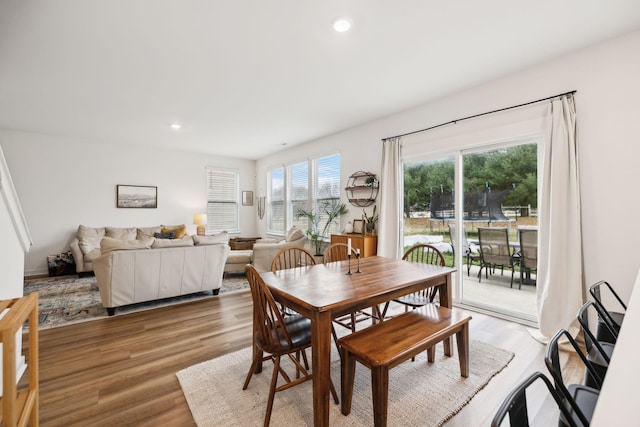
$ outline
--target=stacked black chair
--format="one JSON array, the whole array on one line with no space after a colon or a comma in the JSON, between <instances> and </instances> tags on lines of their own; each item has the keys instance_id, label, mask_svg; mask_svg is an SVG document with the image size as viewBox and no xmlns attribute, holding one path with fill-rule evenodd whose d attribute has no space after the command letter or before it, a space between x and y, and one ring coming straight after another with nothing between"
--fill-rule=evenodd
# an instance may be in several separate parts
<instances>
[{"instance_id":1,"label":"stacked black chair","mask_svg":"<svg viewBox=\"0 0 640 427\"><path fill-rule=\"evenodd\" d=\"M508 413L510 426L515 427L529 427L530 425L527 407L526 389L536 381L541 380L546 386L550 394L557 404L563 418L572 427L578 427L568 408L564 403L563 398L553 386L547 377L540 372L535 372L526 378L511 391L506 397L492 420L491 427L499 427Z\"/></svg>"},{"instance_id":2,"label":"stacked black chair","mask_svg":"<svg viewBox=\"0 0 640 427\"><path fill-rule=\"evenodd\" d=\"M603 380L605 377L614 347L611 343L599 341L590 329L588 316L590 307L594 309L602 319L603 313L593 301L588 301L578 311L577 317L582 329L587 353L586 357L588 362ZM586 371L585 376L585 384L593 387L600 388L597 383Z\"/></svg>"},{"instance_id":3,"label":"stacked black chair","mask_svg":"<svg viewBox=\"0 0 640 427\"><path fill-rule=\"evenodd\" d=\"M568 331L561 328L548 344L545 356L545 363L554 380L555 388L564 399L565 404L570 413L569 418L565 415L561 414L559 422L559 426L569 426L576 425L589 426L599 395L599 389L602 384L602 379L589 362L577 343ZM598 389L581 384L572 384L566 385L562 375L562 366L560 365L559 348L559 341L564 337L567 339L574 349L584 364L588 373L594 380L598 384Z\"/></svg>"},{"instance_id":4,"label":"stacked black chair","mask_svg":"<svg viewBox=\"0 0 640 427\"><path fill-rule=\"evenodd\" d=\"M622 323L624 319L624 313L627 307L609 283L605 281L600 281L590 287L589 291L592 296L597 307L601 310L602 314L598 318L598 323L596 331L596 337L598 341L614 343L618 334ZM602 301L601 288L604 287L608 288L609 293L613 295L623 310L623 312L611 311L606 308Z\"/></svg>"}]
</instances>

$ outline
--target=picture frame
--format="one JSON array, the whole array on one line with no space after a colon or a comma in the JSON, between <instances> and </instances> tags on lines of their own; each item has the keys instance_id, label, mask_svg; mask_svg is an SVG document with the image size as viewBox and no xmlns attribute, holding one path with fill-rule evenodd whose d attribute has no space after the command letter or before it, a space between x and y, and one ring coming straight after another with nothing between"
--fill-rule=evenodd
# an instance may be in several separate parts
<instances>
[{"instance_id":1,"label":"picture frame","mask_svg":"<svg viewBox=\"0 0 640 427\"><path fill-rule=\"evenodd\" d=\"M356 234L363 234L364 232L364 220L360 219L354 219L353 222L353 233Z\"/></svg>"},{"instance_id":2,"label":"picture frame","mask_svg":"<svg viewBox=\"0 0 640 427\"><path fill-rule=\"evenodd\" d=\"M116 208L157 208L157 186L124 185L116 185Z\"/></svg>"},{"instance_id":3,"label":"picture frame","mask_svg":"<svg viewBox=\"0 0 640 427\"><path fill-rule=\"evenodd\" d=\"M242 205L245 206L253 206L253 191L243 191L242 194Z\"/></svg>"}]
</instances>

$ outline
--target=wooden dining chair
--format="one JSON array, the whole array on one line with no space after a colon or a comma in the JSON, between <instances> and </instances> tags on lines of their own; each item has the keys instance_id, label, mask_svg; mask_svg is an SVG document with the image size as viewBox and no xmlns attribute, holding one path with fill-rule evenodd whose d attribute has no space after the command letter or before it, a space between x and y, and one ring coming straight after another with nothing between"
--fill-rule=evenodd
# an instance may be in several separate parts
<instances>
[{"instance_id":1,"label":"wooden dining chair","mask_svg":"<svg viewBox=\"0 0 640 427\"><path fill-rule=\"evenodd\" d=\"M272 261L271 270L273 272L286 269L311 266L316 264L316 260L313 254L304 248L295 246L289 246L291 247L286 247L277 252Z\"/></svg>"},{"instance_id":2,"label":"wooden dining chair","mask_svg":"<svg viewBox=\"0 0 640 427\"><path fill-rule=\"evenodd\" d=\"M311 321L303 316L297 314L287 316L283 316L270 291L259 274L252 265L246 265L246 277L249 283L253 302L254 330L253 344L263 352L254 351L254 356L242 389L246 390L255 371L260 363L271 360L274 365L267 403L264 423L265 427L269 426L275 393L312 379L312 374L300 361L300 356L304 358L306 366L306 349L311 347ZM281 364L281 357L286 355L295 366L296 375L293 379L288 375ZM335 404L339 403L335 387L331 381L330 388ZM285 380L284 384L277 386L279 374Z\"/></svg>"},{"instance_id":3,"label":"wooden dining chair","mask_svg":"<svg viewBox=\"0 0 640 427\"><path fill-rule=\"evenodd\" d=\"M291 268L311 266L312 265L316 265L316 260L312 253L302 247L290 246L291 247L286 247L277 252L272 261L271 266L271 271L274 272ZM284 306L280 306L285 315L296 314L293 310Z\"/></svg>"},{"instance_id":4,"label":"wooden dining chair","mask_svg":"<svg viewBox=\"0 0 640 427\"><path fill-rule=\"evenodd\" d=\"M442 266L446 265L444 257L440 251L434 246L427 244L417 244L407 250L401 259L411 262L429 264ZM411 308L415 308L423 306L433 302L438 291L438 287L429 288L394 299L393 301L404 305L406 313ZM389 302L387 302L382 311L382 317L385 317L389 306Z\"/></svg>"},{"instance_id":5,"label":"wooden dining chair","mask_svg":"<svg viewBox=\"0 0 640 427\"><path fill-rule=\"evenodd\" d=\"M352 332L355 332L357 323L361 321L373 318L377 320L381 318L380 312L376 305L373 313L369 313L363 310L360 310L338 318L334 319L334 323L338 324L343 327L348 329ZM343 243L336 243L329 246L325 251L323 255L323 260L324 264L327 264L335 262L340 262L348 260L349 246ZM352 246L351 251L351 257L352 267L355 271L357 260L357 252Z\"/></svg>"}]
</instances>

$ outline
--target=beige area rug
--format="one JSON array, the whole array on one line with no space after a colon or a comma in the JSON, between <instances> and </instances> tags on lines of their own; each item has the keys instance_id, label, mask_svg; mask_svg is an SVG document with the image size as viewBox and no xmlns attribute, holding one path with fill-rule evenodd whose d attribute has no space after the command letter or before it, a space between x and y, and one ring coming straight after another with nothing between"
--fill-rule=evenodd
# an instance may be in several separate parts
<instances>
[{"instance_id":1,"label":"beige area rug","mask_svg":"<svg viewBox=\"0 0 640 427\"><path fill-rule=\"evenodd\" d=\"M415 362L408 361L390 370L388 425L393 426L440 426L458 412L498 373L507 366L515 354L472 339L470 343L470 376L464 379L460 375L457 353L452 357L444 357L442 344L437 345L436 360L432 365L427 362L425 352L419 355ZM270 379L273 371L273 363L265 363L262 374L254 375L246 391L241 389L251 362L251 349L247 348L193 366L178 372L177 376L195 421L199 427L222 426L263 426ZM275 394L271 426L313 426L312 394L311 381ZM373 422L370 370L356 363L356 379L351 414L347 416L342 415L339 406L330 401L330 425L335 426L372 426ZM340 395L340 364L337 352L333 347L332 362L332 378ZM292 372L290 363L287 372Z\"/></svg>"}]
</instances>

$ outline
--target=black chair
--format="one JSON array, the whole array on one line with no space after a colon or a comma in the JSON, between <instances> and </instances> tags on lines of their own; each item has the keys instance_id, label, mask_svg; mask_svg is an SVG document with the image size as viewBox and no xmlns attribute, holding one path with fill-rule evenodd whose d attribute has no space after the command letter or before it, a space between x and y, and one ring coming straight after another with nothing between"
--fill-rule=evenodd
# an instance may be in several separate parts
<instances>
[{"instance_id":1,"label":"black chair","mask_svg":"<svg viewBox=\"0 0 640 427\"><path fill-rule=\"evenodd\" d=\"M499 427L507 415L509 415L510 426L515 427L529 427L530 425L527 407L526 389L530 386L537 380L542 380L559 408L564 419L568 421L568 425L572 427L579 427L576 423L563 401L563 398L553 386L548 378L540 372L534 372L515 387L506 397L492 420L491 427Z\"/></svg>"},{"instance_id":2,"label":"black chair","mask_svg":"<svg viewBox=\"0 0 640 427\"><path fill-rule=\"evenodd\" d=\"M308 372L308 365L305 350L311 346L311 324L310 320L298 314L283 316L269 289L253 266L247 264L246 271L246 276L249 283L253 301L254 345L267 355L262 358L260 352L254 352L254 357L242 389L246 390L256 369L262 361L272 360L274 365L271 383L267 401L267 406L264 423L265 427L269 425L275 393L312 379L312 373ZM287 355L297 369L295 379L290 378L281 365L281 357ZM336 404L338 404L338 397L332 382L331 384L331 393ZM285 384L277 386L277 382L279 374L284 378ZM302 355L305 366L301 364L299 360Z\"/></svg>"},{"instance_id":3,"label":"black chair","mask_svg":"<svg viewBox=\"0 0 640 427\"><path fill-rule=\"evenodd\" d=\"M587 301L579 310L577 316L578 321L582 328L587 354L587 360L599 374L600 378L604 379L614 348L614 344L606 342L599 341L591 331L589 327L589 309L594 308L600 317L602 316L601 312L597 305L592 301ZM585 384L593 387L600 388L591 376L585 375Z\"/></svg>"},{"instance_id":4,"label":"black chair","mask_svg":"<svg viewBox=\"0 0 640 427\"><path fill-rule=\"evenodd\" d=\"M589 362L576 341L566 329L561 329L556 334L548 343L545 356L545 363L554 380L555 389L564 399L565 406L570 411L570 417L561 414L559 421L559 426L569 426L576 425L588 426L593 415L599 394L599 389L594 388L581 384L573 384L565 385L562 373L562 366L560 365L559 348L559 342L561 338L566 337L584 364L586 369L601 386L602 380Z\"/></svg>"},{"instance_id":5,"label":"black chair","mask_svg":"<svg viewBox=\"0 0 640 427\"><path fill-rule=\"evenodd\" d=\"M624 319L624 313L627 307L608 282L604 281L600 281L590 287L589 291L593 298L597 306L601 309L603 316L599 316L596 332L596 336L599 341L614 343L617 338L620 328ZM623 310L623 312L609 311L602 302L601 293L601 287L605 286L608 290L615 298ZM613 329L614 334L611 333L611 329Z\"/></svg>"},{"instance_id":6,"label":"black chair","mask_svg":"<svg viewBox=\"0 0 640 427\"><path fill-rule=\"evenodd\" d=\"M512 270L510 287L513 287L513 281L515 270L515 266L519 264L519 257L514 255L513 251L509 243L508 229L497 227L486 227L488 228L478 227L481 261L480 270L478 274L479 281L481 281L482 273L482 269L485 268L485 274L487 278L490 270L494 271L496 266L499 266L503 273L504 267L510 268Z\"/></svg>"}]
</instances>

